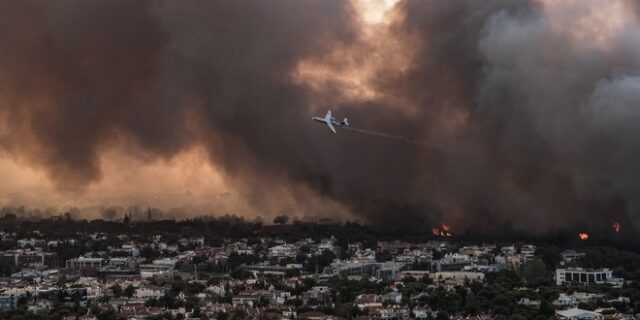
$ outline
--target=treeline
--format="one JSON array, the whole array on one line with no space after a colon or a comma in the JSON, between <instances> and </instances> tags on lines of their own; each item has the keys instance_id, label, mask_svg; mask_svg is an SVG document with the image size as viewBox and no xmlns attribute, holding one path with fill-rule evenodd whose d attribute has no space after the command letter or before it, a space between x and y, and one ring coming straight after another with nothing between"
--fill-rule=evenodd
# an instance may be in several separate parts
<instances>
[{"instance_id":1,"label":"treeline","mask_svg":"<svg viewBox=\"0 0 640 320\"><path fill-rule=\"evenodd\" d=\"M271 237L276 236L290 242L308 238L316 240L333 236L337 239L340 246L345 248L348 242L361 242L367 247L374 247L378 241L395 240L414 242L424 242L440 238L431 234L431 226L409 230L399 230L385 226L373 226L355 222L315 221L291 221L285 216L279 216L270 223L266 223L260 219L250 220L233 215L214 217L210 216L180 220L149 220L119 221L99 219L91 220L73 219L72 215L64 215L35 220L31 220L12 213L6 213L0 217L0 230L18 233L18 237L30 236L36 230L45 232L51 237L68 238L78 233L130 234L135 236L164 235L170 238L194 236L204 236L208 244L215 245L221 242L223 238L237 239L242 238ZM498 233L487 230L468 230L463 233L458 233L453 229L453 237L445 240L452 240L461 245L482 242L492 243L498 245L514 243L530 243L563 248L577 248L600 246L611 246L640 253L640 241L635 241L638 235L618 234L591 234L587 241L582 241L577 237L578 230L567 228L552 230L546 233L530 233L512 228L508 225L502 225Z\"/></svg>"}]
</instances>

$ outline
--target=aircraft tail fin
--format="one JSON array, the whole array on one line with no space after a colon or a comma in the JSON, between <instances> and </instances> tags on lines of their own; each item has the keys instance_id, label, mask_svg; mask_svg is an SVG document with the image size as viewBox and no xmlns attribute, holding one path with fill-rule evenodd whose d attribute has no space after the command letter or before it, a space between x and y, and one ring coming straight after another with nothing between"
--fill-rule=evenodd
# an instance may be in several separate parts
<instances>
[{"instance_id":1,"label":"aircraft tail fin","mask_svg":"<svg viewBox=\"0 0 640 320\"><path fill-rule=\"evenodd\" d=\"M344 125L349 126L349 124L347 119L346 116L342 122Z\"/></svg>"}]
</instances>

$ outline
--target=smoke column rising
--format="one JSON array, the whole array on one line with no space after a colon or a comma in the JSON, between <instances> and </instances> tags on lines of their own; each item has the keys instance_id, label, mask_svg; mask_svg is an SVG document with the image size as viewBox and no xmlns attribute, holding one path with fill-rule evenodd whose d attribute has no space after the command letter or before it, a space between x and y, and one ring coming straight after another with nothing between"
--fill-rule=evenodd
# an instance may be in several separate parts
<instances>
[{"instance_id":1,"label":"smoke column rising","mask_svg":"<svg viewBox=\"0 0 640 320\"><path fill-rule=\"evenodd\" d=\"M399 228L421 228L446 222L455 230L466 228L497 228L504 223L533 230L580 225L609 225L612 219L637 226L640 191L638 124L640 117L640 32L637 1L471 0L434 1L253 1L176 3L167 1L4 1L0 6L0 157L43 174L57 193L84 195L101 185L119 186L113 175L131 175L129 180L141 188L154 185L153 175L135 179L144 166L168 165L192 149L215 171L216 188L232 190L238 198L227 210L268 217L279 213L348 217ZM406 141L430 141L448 148L425 148L391 139L374 139L368 134L331 136L307 120L333 106L360 126ZM12 189L12 181L2 181L4 188Z\"/></svg>"}]
</instances>

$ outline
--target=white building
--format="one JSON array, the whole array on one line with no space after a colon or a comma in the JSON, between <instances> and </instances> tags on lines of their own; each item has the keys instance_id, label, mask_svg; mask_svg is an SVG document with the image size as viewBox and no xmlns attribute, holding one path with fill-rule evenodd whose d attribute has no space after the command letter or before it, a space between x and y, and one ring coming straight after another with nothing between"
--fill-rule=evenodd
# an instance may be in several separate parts
<instances>
[{"instance_id":1,"label":"white building","mask_svg":"<svg viewBox=\"0 0 640 320\"><path fill-rule=\"evenodd\" d=\"M522 261L522 263L527 263L533 261L533 260L535 256L536 246L532 245L523 245L520 249L520 253Z\"/></svg>"},{"instance_id":2,"label":"white building","mask_svg":"<svg viewBox=\"0 0 640 320\"><path fill-rule=\"evenodd\" d=\"M169 258L164 258L160 259L157 259L152 262L155 265L163 265L173 267L177 264L178 260L177 259Z\"/></svg>"},{"instance_id":3,"label":"white building","mask_svg":"<svg viewBox=\"0 0 640 320\"><path fill-rule=\"evenodd\" d=\"M396 281L402 281L405 277L409 277L413 278L417 280L421 279L426 276L427 278L430 274L430 272L426 270L407 270L409 271L404 271L397 273L396 277Z\"/></svg>"},{"instance_id":4,"label":"white building","mask_svg":"<svg viewBox=\"0 0 640 320\"><path fill-rule=\"evenodd\" d=\"M269 256L278 258L295 257L297 254L297 247L291 244L282 244L284 245L279 245L269 248Z\"/></svg>"},{"instance_id":5,"label":"white building","mask_svg":"<svg viewBox=\"0 0 640 320\"><path fill-rule=\"evenodd\" d=\"M439 260L438 259L432 267L436 271L457 271L462 270L465 266L473 264L475 261L470 256L462 254L454 253L449 253Z\"/></svg>"},{"instance_id":6,"label":"white building","mask_svg":"<svg viewBox=\"0 0 640 320\"><path fill-rule=\"evenodd\" d=\"M515 255L516 253L516 249L514 245L510 245L512 246L505 246L500 248L501 253L505 255Z\"/></svg>"},{"instance_id":7,"label":"white building","mask_svg":"<svg viewBox=\"0 0 640 320\"><path fill-rule=\"evenodd\" d=\"M81 257L75 259L71 259L66 261L66 267L71 269L76 268L100 268L104 266L108 263L107 259L101 258L90 258L81 256Z\"/></svg>"},{"instance_id":8,"label":"white building","mask_svg":"<svg viewBox=\"0 0 640 320\"><path fill-rule=\"evenodd\" d=\"M575 308L578 304L578 303L576 299L573 295L568 295L564 293L560 293L558 298L557 299L553 301L553 305L560 308Z\"/></svg>"},{"instance_id":9,"label":"white building","mask_svg":"<svg viewBox=\"0 0 640 320\"><path fill-rule=\"evenodd\" d=\"M44 240L32 238L23 238L25 239L20 239L17 241L18 247L23 248L28 246L35 247L42 245L44 242Z\"/></svg>"},{"instance_id":10,"label":"white building","mask_svg":"<svg viewBox=\"0 0 640 320\"><path fill-rule=\"evenodd\" d=\"M458 251L461 255L462 254L474 257L479 257L483 255L490 254L495 248L495 246L489 245L485 245L479 246L475 245L473 246L465 246L459 249Z\"/></svg>"},{"instance_id":11,"label":"white building","mask_svg":"<svg viewBox=\"0 0 640 320\"><path fill-rule=\"evenodd\" d=\"M206 291L210 292L219 296L224 296L226 293L226 289L225 291L224 285L214 285L207 287Z\"/></svg>"},{"instance_id":12,"label":"white building","mask_svg":"<svg viewBox=\"0 0 640 320\"><path fill-rule=\"evenodd\" d=\"M135 268L134 260L130 257L113 257L115 258L110 258L108 262L108 267L114 269L131 269Z\"/></svg>"},{"instance_id":13,"label":"white building","mask_svg":"<svg viewBox=\"0 0 640 320\"><path fill-rule=\"evenodd\" d=\"M484 273L478 272L451 271L449 272L436 272L431 274L430 277L436 282L452 283L457 285L461 285L465 283L465 281L471 282L474 281L483 282L485 277Z\"/></svg>"},{"instance_id":14,"label":"white building","mask_svg":"<svg viewBox=\"0 0 640 320\"><path fill-rule=\"evenodd\" d=\"M422 307L414 307L412 311L414 318L419 319L424 319L428 318L430 313L430 309Z\"/></svg>"},{"instance_id":15,"label":"white building","mask_svg":"<svg viewBox=\"0 0 640 320\"><path fill-rule=\"evenodd\" d=\"M532 300L528 298L522 298L516 303L519 305L521 305L533 308L539 308L541 303L540 302L539 300Z\"/></svg>"},{"instance_id":16,"label":"white building","mask_svg":"<svg viewBox=\"0 0 640 320\"><path fill-rule=\"evenodd\" d=\"M572 309L564 310L560 310L556 311L556 315L557 315L559 319L588 319L586 320L593 319L603 319L603 315L599 313L581 309L574 308Z\"/></svg>"},{"instance_id":17,"label":"white building","mask_svg":"<svg viewBox=\"0 0 640 320\"><path fill-rule=\"evenodd\" d=\"M556 285L573 282L584 284L595 284L593 283L601 284L608 283L618 287L624 283L624 279L618 278L614 278L611 270L606 268L597 270L590 270L579 268L570 268L568 269L556 269Z\"/></svg>"},{"instance_id":18,"label":"white building","mask_svg":"<svg viewBox=\"0 0 640 320\"><path fill-rule=\"evenodd\" d=\"M602 300L606 297L606 294L598 293L576 292L574 292L573 295L576 299L578 303L587 303L587 304L596 302Z\"/></svg>"},{"instance_id":19,"label":"white building","mask_svg":"<svg viewBox=\"0 0 640 320\"><path fill-rule=\"evenodd\" d=\"M585 253L577 252L573 250L568 249L560 253L561 261L560 260L560 265L564 266L565 265L576 259L585 255Z\"/></svg>"},{"instance_id":20,"label":"white building","mask_svg":"<svg viewBox=\"0 0 640 320\"><path fill-rule=\"evenodd\" d=\"M137 289L136 289L135 293L135 297L139 299L147 300L153 298L157 299L163 297L165 292L164 293L164 288L155 286L145 286Z\"/></svg>"},{"instance_id":21,"label":"white building","mask_svg":"<svg viewBox=\"0 0 640 320\"><path fill-rule=\"evenodd\" d=\"M169 278L173 276L174 269L171 265L153 264L143 264L139 266L140 274L141 278L145 279L154 277Z\"/></svg>"}]
</instances>

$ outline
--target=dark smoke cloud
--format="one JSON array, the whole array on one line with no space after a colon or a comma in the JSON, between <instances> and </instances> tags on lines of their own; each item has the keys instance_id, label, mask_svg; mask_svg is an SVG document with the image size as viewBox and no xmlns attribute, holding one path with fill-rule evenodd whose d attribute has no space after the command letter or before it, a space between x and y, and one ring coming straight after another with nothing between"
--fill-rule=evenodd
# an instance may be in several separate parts
<instances>
[{"instance_id":1,"label":"dark smoke cloud","mask_svg":"<svg viewBox=\"0 0 640 320\"><path fill-rule=\"evenodd\" d=\"M353 6L343 1L228 1L224 2L192 1L185 3L147 1L0 1L0 103L8 130L0 142L6 153L42 169L62 188L81 188L101 179L100 157L103 150L124 142L135 157L168 159L193 145L205 145L210 158L247 196L257 212L272 204L273 188L285 188L308 207L322 207L324 198L336 201L358 217L385 226L420 227L445 221L462 228L508 224L541 229L556 225L609 224L611 219L637 222L640 167L635 164L640 146L636 139L640 82L640 43L637 20L623 18L625 26L602 38L581 36L580 18L596 12L599 3L565 2L559 4L520 0L402 1L397 6L389 34L407 36L406 50L415 50L404 72L389 72L394 66L379 66L370 83L379 95L372 99L332 100L339 86L320 92L291 79L301 60L321 61L338 48L348 48L352 56L367 56L371 47L357 45L364 39ZM430 148L343 131L332 137L309 121L320 96L323 102L337 103L353 125L446 147ZM620 1L630 8L638 3ZM296 210L285 206L278 211Z\"/></svg>"}]
</instances>

